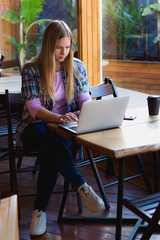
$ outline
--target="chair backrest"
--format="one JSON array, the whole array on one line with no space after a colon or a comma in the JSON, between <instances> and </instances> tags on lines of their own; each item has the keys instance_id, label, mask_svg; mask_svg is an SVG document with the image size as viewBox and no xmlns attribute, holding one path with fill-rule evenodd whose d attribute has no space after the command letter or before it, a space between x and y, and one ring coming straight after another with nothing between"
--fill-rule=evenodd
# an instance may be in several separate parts
<instances>
[{"instance_id":1,"label":"chair backrest","mask_svg":"<svg viewBox=\"0 0 160 240\"><path fill-rule=\"evenodd\" d=\"M97 100L102 98L103 96L112 95L115 97L118 97L118 94L116 90L115 86L113 82L114 81L108 78L105 78L104 81L104 83L94 86L93 86L89 88L89 92L91 96L94 100L95 97Z\"/></svg>"},{"instance_id":2,"label":"chair backrest","mask_svg":"<svg viewBox=\"0 0 160 240\"><path fill-rule=\"evenodd\" d=\"M13 136L15 132L16 126L21 117L22 111L23 106L21 97L21 93L9 93L8 90L5 90L5 100L4 104L6 111L6 115L8 131L8 140L9 148L11 149L14 145L14 140Z\"/></svg>"},{"instance_id":3,"label":"chair backrest","mask_svg":"<svg viewBox=\"0 0 160 240\"><path fill-rule=\"evenodd\" d=\"M1 106L0 109L0 136L4 136L8 135L8 121L10 118L11 117L12 130L13 134L15 133L17 124L21 116L22 108L21 94L9 94L7 89L7 93L6 91L5 94L1 94L0 97Z\"/></svg>"},{"instance_id":4,"label":"chair backrest","mask_svg":"<svg viewBox=\"0 0 160 240\"><path fill-rule=\"evenodd\" d=\"M11 60L0 60L0 69L7 69L11 68L18 67L20 71L20 73L21 75L22 67L19 57L16 58Z\"/></svg>"}]
</instances>

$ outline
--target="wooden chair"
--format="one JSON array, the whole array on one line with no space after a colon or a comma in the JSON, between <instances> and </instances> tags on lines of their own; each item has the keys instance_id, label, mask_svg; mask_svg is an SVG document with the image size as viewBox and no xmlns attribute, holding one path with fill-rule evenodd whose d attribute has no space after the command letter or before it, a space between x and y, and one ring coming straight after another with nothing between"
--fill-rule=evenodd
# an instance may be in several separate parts
<instances>
[{"instance_id":1,"label":"wooden chair","mask_svg":"<svg viewBox=\"0 0 160 240\"><path fill-rule=\"evenodd\" d=\"M8 131L7 118L7 113L5 107L6 106L4 102L3 102L0 113L0 137L4 137L8 135ZM1 145L0 150L1 154L0 155L0 161L2 161L6 159L7 159L7 158L9 154L9 150L8 146L7 146L2 147ZM18 122L16 119L12 119L12 132L15 133L17 124ZM8 171L2 171L4 172L0 172L0 174L4 174L10 172ZM1 96L1 101L3 98L1 94Z\"/></svg>"},{"instance_id":2,"label":"wooden chair","mask_svg":"<svg viewBox=\"0 0 160 240\"><path fill-rule=\"evenodd\" d=\"M152 234L157 231L160 231L160 193L155 193L157 194L152 194L145 197L141 199L131 200L130 200L126 198L123 199L123 205L126 207L139 217L139 219L136 224L131 233L128 239L130 240L135 239L136 235L139 230L143 230L143 234L141 238L139 239L144 240L149 240Z\"/></svg>"},{"instance_id":3,"label":"wooden chair","mask_svg":"<svg viewBox=\"0 0 160 240\"><path fill-rule=\"evenodd\" d=\"M11 93L9 94L8 90L5 90L5 94L3 96L1 93L1 98L4 98L4 103L3 101L4 107L3 118L7 120L7 128L8 146L9 162L9 166L10 180L11 192L16 194L18 193L17 180L17 172L21 172L25 172L32 171L34 165L30 167L25 168L21 168L17 171L16 164L16 158L18 158L24 156L37 157L39 152L35 151L29 151L24 149L20 147L16 147L15 144L14 133L15 135L15 127L17 127L12 124L13 122L17 123L21 117L22 110L23 104L22 106L21 95L20 93Z\"/></svg>"},{"instance_id":4,"label":"wooden chair","mask_svg":"<svg viewBox=\"0 0 160 240\"><path fill-rule=\"evenodd\" d=\"M19 57L16 58L11 60L4 60L4 56L2 54L0 61L0 69L7 69L17 67L19 70L21 75L21 73L22 68L21 63ZM0 96L0 120L1 118L0 125L0 137L6 136L8 134L7 123L6 119L7 118L3 117L4 110L5 112L3 101L4 100L3 97ZM0 152L2 152L1 156L0 154L0 159L2 159L8 155L8 149L4 148L0 148ZM13 133L14 133L16 128L17 122L18 121L12 121L12 123ZM1 71L0 73L0 77L2 77Z\"/></svg>"}]
</instances>

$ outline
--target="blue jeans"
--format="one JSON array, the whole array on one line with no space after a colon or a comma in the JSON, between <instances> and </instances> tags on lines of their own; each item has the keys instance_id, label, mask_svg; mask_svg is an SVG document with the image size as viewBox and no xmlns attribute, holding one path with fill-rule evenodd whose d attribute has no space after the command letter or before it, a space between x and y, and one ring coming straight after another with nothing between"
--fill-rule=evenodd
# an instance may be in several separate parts
<instances>
[{"instance_id":1,"label":"blue jeans","mask_svg":"<svg viewBox=\"0 0 160 240\"><path fill-rule=\"evenodd\" d=\"M24 130L21 138L24 148L32 150L38 150L40 157L40 169L38 174L37 189L37 194L36 199L34 205L34 209L38 209L44 211L45 211L47 207L52 193L57 180L58 172L63 175L66 179L70 181L73 186L77 188L86 182L83 177L79 172L76 167L73 159L69 149L71 148L72 142L61 137L49 131L46 126L46 122L40 122L38 123L30 123Z\"/></svg>"}]
</instances>

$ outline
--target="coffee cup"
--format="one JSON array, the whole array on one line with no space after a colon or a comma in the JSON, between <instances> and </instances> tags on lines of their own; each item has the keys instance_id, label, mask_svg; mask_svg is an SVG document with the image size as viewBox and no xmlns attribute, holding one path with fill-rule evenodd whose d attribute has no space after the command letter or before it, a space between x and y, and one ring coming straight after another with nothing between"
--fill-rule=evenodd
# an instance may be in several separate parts
<instances>
[{"instance_id":1,"label":"coffee cup","mask_svg":"<svg viewBox=\"0 0 160 240\"><path fill-rule=\"evenodd\" d=\"M157 115L159 114L160 100L160 95L150 95L147 97L148 107L149 115Z\"/></svg>"}]
</instances>

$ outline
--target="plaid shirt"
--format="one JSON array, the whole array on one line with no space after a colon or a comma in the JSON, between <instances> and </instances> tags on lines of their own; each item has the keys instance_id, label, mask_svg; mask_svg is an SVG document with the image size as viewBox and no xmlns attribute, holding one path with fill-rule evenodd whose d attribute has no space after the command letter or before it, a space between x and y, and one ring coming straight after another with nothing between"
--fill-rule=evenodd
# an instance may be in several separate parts
<instances>
[{"instance_id":1,"label":"plaid shirt","mask_svg":"<svg viewBox=\"0 0 160 240\"><path fill-rule=\"evenodd\" d=\"M52 111L55 102L53 99L49 98L49 100L46 99L43 88L41 89L39 88L40 84L40 75L39 70L37 65L33 65L24 69L22 75L22 99L24 103L23 111L22 114L22 118L17 127L16 136L16 143L18 146L21 145L21 140L20 142L21 135L24 129L29 123L34 122L38 122L42 120L40 120L32 118L25 103L25 100L30 100L36 98L40 98L41 104L47 109L51 111ZM67 102L68 108L68 112L79 110L79 93L83 92L86 93L89 91L88 88L88 80L86 70L84 65L83 62L75 58L73 63L75 71L76 69L76 74L78 78L78 79L74 76L74 96L72 102ZM67 80L67 79L63 70L62 69L61 74L64 84L66 90ZM79 78L80 82L78 81Z\"/></svg>"}]
</instances>

